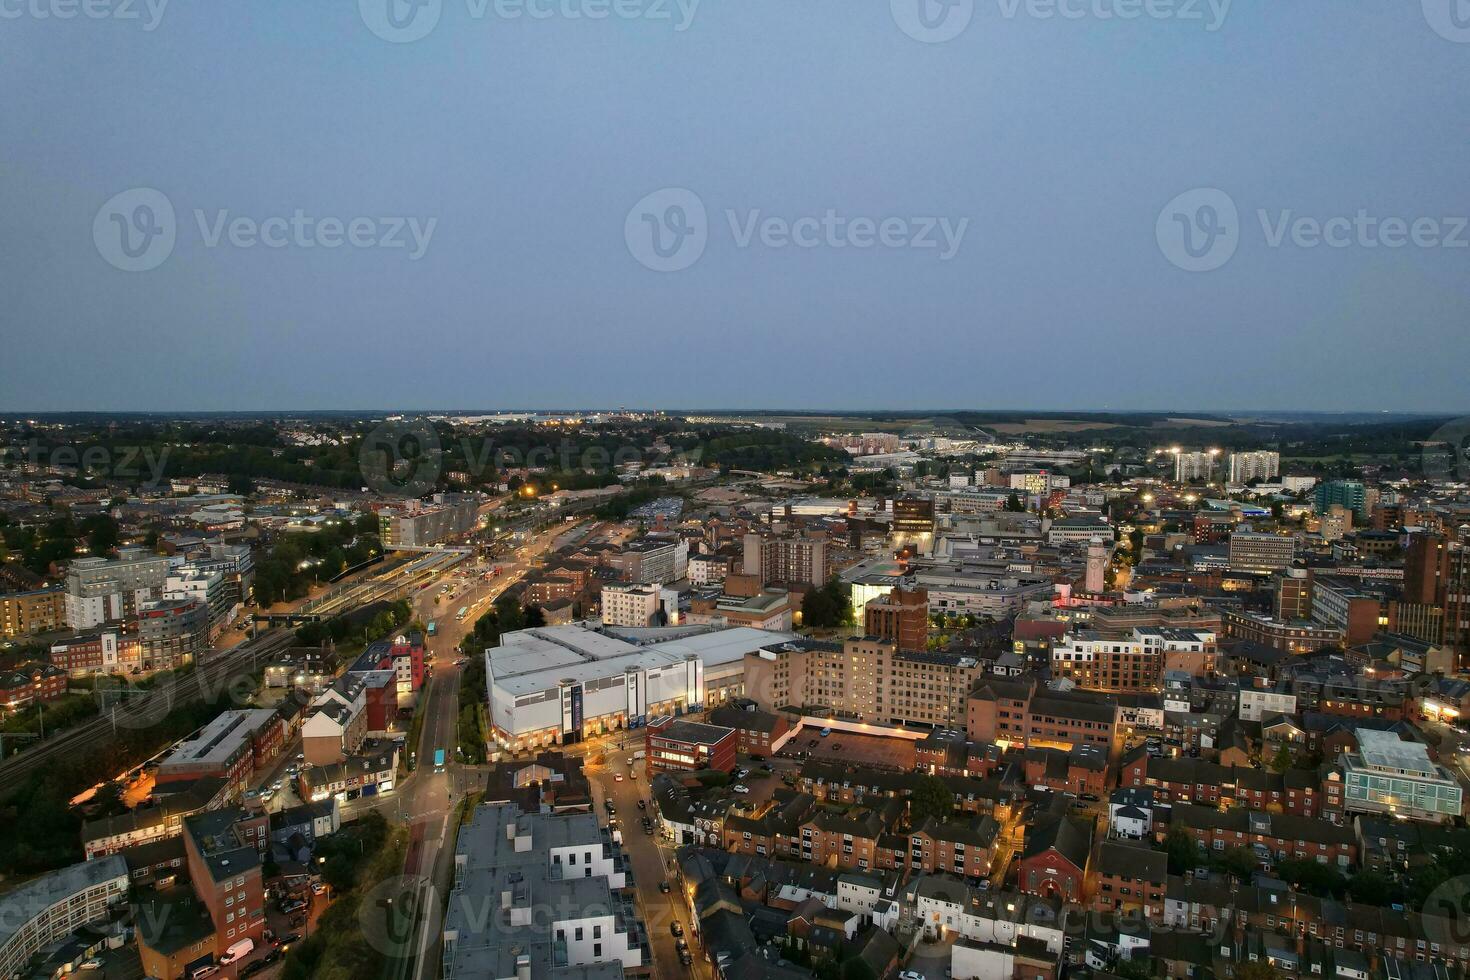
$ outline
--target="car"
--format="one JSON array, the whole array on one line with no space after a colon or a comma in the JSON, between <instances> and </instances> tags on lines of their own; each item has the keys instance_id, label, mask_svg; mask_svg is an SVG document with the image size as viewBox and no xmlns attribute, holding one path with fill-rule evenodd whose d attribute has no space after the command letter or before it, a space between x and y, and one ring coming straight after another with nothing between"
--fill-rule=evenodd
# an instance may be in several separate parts
<instances>
[{"instance_id":1,"label":"car","mask_svg":"<svg viewBox=\"0 0 1470 980\"><path fill-rule=\"evenodd\" d=\"M830 736L832 729L829 727L825 727L820 730L819 735L824 738Z\"/></svg>"},{"instance_id":2,"label":"car","mask_svg":"<svg viewBox=\"0 0 1470 980\"><path fill-rule=\"evenodd\" d=\"M748 787L742 784L738 784L733 787L733 792L743 795L747 794L751 791Z\"/></svg>"},{"instance_id":3,"label":"car","mask_svg":"<svg viewBox=\"0 0 1470 980\"><path fill-rule=\"evenodd\" d=\"M191 980L202 980L207 977L215 975L219 972L219 967L212 964L208 964L195 969L190 975Z\"/></svg>"},{"instance_id":4,"label":"car","mask_svg":"<svg viewBox=\"0 0 1470 980\"><path fill-rule=\"evenodd\" d=\"M650 825L643 827L646 836L653 836L655 832L653 827Z\"/></svg>"},{"instance_id":5,"label":"car","mask_svg":"<svg viewBox=\"0 0 1470 980\"><path fill-rule=\"evenodd\" d=\"M763 763L760 767L761 770L767 772L767 773L774 772L774 767L769 763Z\"/></svg>"},{"instance_id":6,"label":"car","mask_svg":"<svg viewBox=\"0 0 1470 980\"><path fill-rule=\"evenodd\" d=\"M301 937L299 933L294 932L282 937L281 941L282 945L287 945L293 942L300 940Z\"/></svg>"},{"instance_id":7,"label":"car","mask_svg":"<svg viewBox=\"0 0 1470 980\"><path fill-rule=\"evenodd\" d=\"M664 894L670 893L671 889L670 883L667 880L659 881L659 891Z\"/></svg>"},{"instance_id":8,"label":"car","mask_svg":"<svg viewBox=\"0 0 1470 980\"><path fill-rule=\"evenodd\" d=\"M692 965L692 956L688 950L680 951L680 960L681 964L687 967Z\"/></svg>"},{"instance_id":9,"label":"car","mask_svg":"<svg viewBox=\"0 0 1470 980\"><path fill-rule=\"evenodd\" d=\"M617 812L614 804L611 799L604 799L604 805L605 809L608 814L614 814Z\"/></svg>"},{"instance_id":10,"label":"car","mask_svg":"<svg viewBox=\"0 0 1470 980\"><path fill-rule=\"evenodd\" d=\"M640 810L647 810L647 801L643 799L639 799L637 803Z\"/></svg>"},{"instance_id":11,"label":"car","mask_svg":"<svg viewBox=\"0 0 1470 980\"><path fill-rule=\"evenodd\" d=\"M615 773L614 778L616 782L622 782L624 777L622 773Z\"/></svg>"},{"instance_id":12,"label":"car","mask_svg":"<svg viewBox=\"0 0 1470 980\"><path fill-rule=\"evenodd\" d=\"M266 964L273 963L279 960L283 954L279 949L272 949L264 955L259 962L268 963Z\"/></svg>"},{"instance_id":13,"label":"car","mask_svg":"<svg viewBox=\"0 0 1470 980\"><path fill-rule=\"evenodd\" d=\"M97 958L93 958L85 961L79 965L79 969L84 970L101 970L104 968L101 960Z\"/></svg>"},{"instance_id":14,"label":"car","mask_svg":"<svg viewBox=\"0 0 1470 980\"><path fill-rule=\"evenodd\" d=\"M323 895L326 891L326 885L321 882L314 882L311 887L312 893L315 895Z\"/></svg>"},{"instance_id":15,"label":"car","mask_svg":"<svg viewBox=\"0 0 1470 980\"><path fill-rule=\"evenodd\" d=\"M676 921L671 923L670 929L673 936L677 938L683 936L683 930L682 925Z\"/></svg>"},{"instance_id":16,"label":"car","mask_svg":"<svg viewBox=\"0 0 1470 980\"><path fill-rule=\"evenodd\" d=\"M304 761L304 753L298 753L296 756L296 760L299 762Z\"/></svg>"},{"instance_id":17,"label":"car","mask_svg":"<svg viewBox=\"0 0 1470 980\"><path fill-rule=\"evenodd\" d=\"M926 980L923 974L913 971L901 971L899 974L899 980Z\"/></svg>"},{"instance_id":18,"label":"car","mask_svg":"<svg viewBox=\"0 0 1470 980\"><path fill-rule=\"evenodd\" d=\"M263 959L258 959L247 964L240 969L238 976L243 977L251 976L267 968L270 964Z\"/></svg>"},{"instance_id":19,"label":"car","mask_svg":"<svg viewBox=\"0 0 1470 980\"><path fill-rule=\"evenodd\" d=\"M737 779L742 779L749 775L750 770L746 768L738 768L732 775Z\"/></svg>"},{"instance_id":20,"label":"car","mask_svg":"<svg viewBox=\"0 0 1470 980\"><path fill-rule=\"evenodd\" d=\"M678 950L682 952L688 949L688 941L682 938L677 939L675 945Z\"/></svg>"}]
</instances>

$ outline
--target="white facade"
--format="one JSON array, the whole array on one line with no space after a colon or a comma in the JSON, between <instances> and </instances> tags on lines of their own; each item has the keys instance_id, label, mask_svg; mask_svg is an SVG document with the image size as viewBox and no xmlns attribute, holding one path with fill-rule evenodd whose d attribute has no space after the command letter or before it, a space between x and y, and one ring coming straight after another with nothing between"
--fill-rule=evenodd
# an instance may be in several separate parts
<instances>
[{"instance_id":1,"label":"white facade","mask_svg":"<svg viewBox=\"0 0 1470 980\"><path fill-rule=\"evenodd\" d=\"M603 587L601 594L601 611L602 623L606 626L637 628L653 625L677 625L679 619L678 598L677 591L650 584L608 584ZM664 623L656 623L655 617L662 610L666 618Z\"/></svg>"},{"instance_id":2,"label":"white facade","mask_svg":"<svg viewBox=\"0 0 1470 980\"><path fill-rule=\"evenodd\" d=\"M1229 457L1229 465L1228 480L1230 484L1237 485L1245 484L1252 480L1266 480L1274 478L1279 474L1279 453L1270 451L1232 453Z\"/></svg>"},{"instance_id":3,"label":"white facade","mask_svg":"<svg viewBox=\"0 0 1470 980\"><path fill-rule=\"evenodd\" d=\"M1246 688L1239 691L1239 716L1243 721L1260 722L1264 717L1274 714L1295 715L1297 708L1297 699L1294 694L1277 692L1271 690Z\"/></svg>"}]
</instances>

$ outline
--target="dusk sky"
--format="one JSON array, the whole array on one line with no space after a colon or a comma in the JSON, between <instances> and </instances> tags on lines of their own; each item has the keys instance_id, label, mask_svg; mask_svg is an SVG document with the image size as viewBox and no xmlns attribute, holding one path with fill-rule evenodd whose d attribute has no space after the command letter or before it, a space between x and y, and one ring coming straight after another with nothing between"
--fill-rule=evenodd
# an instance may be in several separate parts
<instances>
[{"instance_id":1,"label":"dusk sky","mask_svg":"<svg viewBox=\"0 0 1470 980\"><path fill-rule=\"evenodd\" d=\"M1470 410L1470 183L1470 30L1449 17L1452 0L1167 2L1134 19L1110 18L1131 0L1063 0L1080 17L1063 17L1045 0L974 0L973 12L920 0L592 0L444 0L419 10L400 0L151 0L91 0L118 17L57 19L67 0L0 0L0 283L0 410L251 410L606 407ZM1301 217L1332 228L1325 243ZM553 16L511 16L531 5Z\"/></svg>"}]
</instances>

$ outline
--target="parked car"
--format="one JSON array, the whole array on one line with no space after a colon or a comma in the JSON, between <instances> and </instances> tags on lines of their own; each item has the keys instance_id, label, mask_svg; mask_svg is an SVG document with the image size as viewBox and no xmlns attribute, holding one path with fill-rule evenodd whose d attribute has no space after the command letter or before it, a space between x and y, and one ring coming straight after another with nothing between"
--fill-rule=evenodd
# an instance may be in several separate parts
<instances>
[{"instance_id":1,"label":"parked car","mask_svg":"<svg viewBox=\"0 0 1470 980\"><path fill-rule=\"evenodd\" d=\"M688 949L688 944L686 939L682 938L677 939L675 944L677 949L682 952Z\"/></svg>"},{"instance_id":2,"label":"parked car","mask_svg":"<svg viewBox=\"0 0 1470 980\"><path fill-rule=\"evenodd\" d=\"M671 892L671 887L668 881L664 880L659 882L659 891L662 893L667 894Z\"/></svg>"},{"instance_id":3,"label":"parked car","mask_svg":"<svg viewBox=\"0 0 1470 980\"><path fill-rule=\"evenodd\" d=\"M640 799L637 804L640 810L647 810L647 804L646 800Z\"/></svg>"},{"instance_id":4,"label":"parked car","mask_svg":"<svg viewBox=\"0 0 1470 980\"><path fill-rule=\"evenodd\" d=\"M680 953L680 960L681 964L687 967L692 965L692 957L689 951L685 950Z\"/></svg>"},{"instance_id":5,"label":"parked car","mask_svg":"<svg viewBox=\"0 0 1470 980\"><path fill-rule=\"evenodd\" d=\"M734 771L733 776L737 779L742 779L749 775L750 770L747 768L740 768Z\"/></svg>"},{"instance_id":6,"label":"parked car","mask_svg":"<svg viewBox=\"0 0 1470 980\"><path fill-rule=\"evenodd\" d=\"M733 787L733 792L743 795L749 793L750 791L748 787L742 784L738 784Z\"/></svg>"},{"instance_id":7,"label":"parked car","mask_svg":"<svg viewBox=\"0 0 1470 980\"><path fill-rule=\"evenodd\" d=\"M899 980L926 980L923 974L913 971L901 971L899 974Z\"/></svg>"},{"instance_id":8,"label":"parked car","mask_svg":"<svg viewBox=\"0 0 1470 980\"><path fill-rule=\"evenodd\" d=\"M84 970L101 970L104 968L101 960L97 958L93 958L87 960L80 964L79 969Z\"/></svg>"},{"instance_id":9,"label":"parked car","mask_svg":"<svg viewBox=\"0 0 1470 980\"><path fill-rule=\"evenodd\" d=\"M675 937L679 937L683 936L683 932L682 925L676 921L671 923L671 934Z\"/></svg>"},{"instance_id":10,"label":"parked car","mask_svg":"<svg viewBox=\"0 0 1470 980\"><path fill-rule=\"evenodd\" d=\"M829 727L825 727L820 730L819 735L824 738L830 736L832 729Z\"/></svg>"}]
</instances>

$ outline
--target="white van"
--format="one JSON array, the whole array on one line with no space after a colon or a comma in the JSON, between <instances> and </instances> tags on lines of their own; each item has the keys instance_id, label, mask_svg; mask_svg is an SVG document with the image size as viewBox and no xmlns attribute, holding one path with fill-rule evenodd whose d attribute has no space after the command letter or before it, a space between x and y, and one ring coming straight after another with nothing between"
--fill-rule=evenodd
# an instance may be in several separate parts
<instances>
[{"instance_id":1,"label":"white van","mask_svg":"<svg viewBox=\"0 0 1470 980\"><path fill-rule=\"evenodd\" d=\"M226 965L247 957L255 949L255 941L249 937L236 942L230 946L220 958L220 965Z\"/></svg>"}]
</instances>

